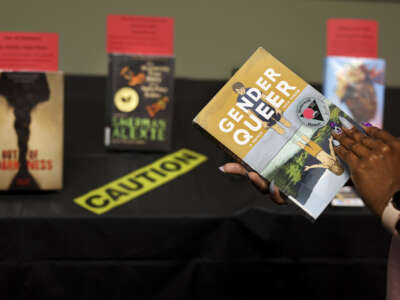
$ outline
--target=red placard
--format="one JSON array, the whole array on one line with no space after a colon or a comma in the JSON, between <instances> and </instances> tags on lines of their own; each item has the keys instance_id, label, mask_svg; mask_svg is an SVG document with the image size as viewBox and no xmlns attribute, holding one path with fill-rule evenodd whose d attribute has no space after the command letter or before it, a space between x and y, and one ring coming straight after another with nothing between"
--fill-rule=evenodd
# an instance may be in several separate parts
<instances>
[{"instance_id":1,"label":"red placard","mask_svg":"<svg viewBox=\"0 0 400 300\"><path fill-rule=\"evenodd\" d=\"M378 22L373 20L353 19L329 19L327 22L327 56L348 56L355 57L378 58Z\"/></svg>"},{"instance_id":2,"label":"red placard","mask_svg":"<svg viewBox=\"0 0 400 300\"><path fill-rule=\"evenodd\" d=\"M172 56L174 51L173 47L174 29L174 22L173 18L161 17L131 16L125 15L109 15L107 18L107 52L110 53L136 54L157 55L165 55Z\"/></svg>"},{"instance_id":3,"label":"red placard","mask_svg":"<svg viewBox=\"0 0 400 300\"><path fill-rule=\"evenodd\" d=\"M0 32L0 70L21 71L58 71L58 33L36 33L14 32Z\"/></svg>"}]
</instances>

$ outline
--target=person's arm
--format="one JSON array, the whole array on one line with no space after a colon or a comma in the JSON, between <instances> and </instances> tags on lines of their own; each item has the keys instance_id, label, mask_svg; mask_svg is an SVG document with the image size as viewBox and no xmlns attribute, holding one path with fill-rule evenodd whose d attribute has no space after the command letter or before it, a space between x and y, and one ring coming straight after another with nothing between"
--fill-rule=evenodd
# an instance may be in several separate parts
<instances>
[{"instance_id":1,"label":"person's arm","mask_svg":"<svg viewBox=\"0 0 400 300\"><path fill-rule=\"evenodd\" d=\"M315 164L310 166L305 166L304 171L308 171L309 169L318 168L322 168L326 169L329 167L323 164Z\"/></svg>"},{"instance_id":2,"label":"person's arm","mask_svg":"<svg viewBox=\"0 0 400 300\"><path fill-rule=\"evenodd\" d=\"M375 127L365 127L366 135L361 132L354 127L346 126L341 134L331 133L340 144L334 147L334 149L338 156L346 162L349 166L353 183L365 203L372 213L380 218L388 229L394 234L398 234L398 225L400 218L400 210L393 206L393 198L400 190L400 140L396 138L386 131L380 129Z\"/></svg>"},{"instance_id":3,"label":"person's arm","mask_svg":"<svg viewBox=\"0 0 400 300\"><path fill-rule=\"evenodd\" d=\"M336 157L335 150L334 152L333 145L333 137L331 136L328 141L329 141L330 155L336 160L337 160Z\"/></svg>"}]
</instances>

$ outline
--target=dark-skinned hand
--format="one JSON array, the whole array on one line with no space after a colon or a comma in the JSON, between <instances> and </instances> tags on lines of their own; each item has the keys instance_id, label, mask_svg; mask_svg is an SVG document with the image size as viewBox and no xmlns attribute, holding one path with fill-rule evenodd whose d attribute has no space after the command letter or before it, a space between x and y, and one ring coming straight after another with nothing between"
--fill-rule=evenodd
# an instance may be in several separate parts
<instances>
[{"instance_id":1,"label":"dark-skinned hand","mask_svg":"<svg viewBox=\"0 0 400 300\"><path fill-rule=\"evenodd\" d=\"M339 134L334 132L332 134L335 139L340 145L333 147L338 156L348 164L351 174L351 178L355 187L371 212L381 218L384 209L390 200L394 193L400 190L400 140L396 138L386 131L380 129L375 127L365 127L366 135L354 127L349 129L343 128L343 132Z\"/></svg>"},{"instance_id":2,"label":"dark-skinned hand","mask_svg":"<svg viewBox=\"0 0 400 300\"><path fill-rule=\"evenodd\" d=\"M273 191L270 191L270 183L265 180L261 177L255 172L248 172L241 164L237 163L227 163L219 168L225 173L238 175L247 176L253 184L261 193L266 194L270 193L272 199L275 203L280 204L284 204L285 200L281 196L279 190L276 186L273 187Z\"/></svg>"}]
</instances>

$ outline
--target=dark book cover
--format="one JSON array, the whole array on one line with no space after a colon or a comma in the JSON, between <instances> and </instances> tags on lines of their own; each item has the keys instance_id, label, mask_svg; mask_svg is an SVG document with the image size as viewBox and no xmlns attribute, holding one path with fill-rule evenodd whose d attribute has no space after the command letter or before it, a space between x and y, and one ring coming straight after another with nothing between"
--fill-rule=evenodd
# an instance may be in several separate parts
<instances>
[{"instance_id":1,"label":"dark book cover","mask_svg":"<svg viewBox=\"0 0 400 300\"><path fill-rule=\"evenodd\" d=\"M169 151L171 147L171 134L173 114L173 91L175 58L167 56L123 55L109 54L108 92L106 106L105 144L108 149L121 150L160 151Z\"/></svg>"}]
</instances>

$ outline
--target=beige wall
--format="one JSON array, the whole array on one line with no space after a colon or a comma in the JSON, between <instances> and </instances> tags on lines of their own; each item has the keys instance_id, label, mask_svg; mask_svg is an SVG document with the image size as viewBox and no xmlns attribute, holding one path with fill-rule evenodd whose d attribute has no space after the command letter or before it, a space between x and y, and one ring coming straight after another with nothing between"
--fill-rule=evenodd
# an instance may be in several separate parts
<instances>
[{"instance_id":1,"label":"beige wall","mask_svg":"<svg viewBox=\"0 0 400 300\"><path fill-rule=\"evenodd\" d=\"M260 1L206 0L188 1L172 0L135 0L95 1L91 0L71 1L48 0L30 1L1 0L0 11L0 30L5 31L59 32L60 36L60 68L69 74L106 74L105 33L105 22L107 14L132 14L169 16L175 18L175 35L176 73L178 77L214 79L224 79L228 77L232 68L241 64L258 46L262 46L309 82L321 82L322 66L325 50L325 23L327 18L335 17L354 18L369 18L378 20L380 25L379 55L387 60L387 84L393 86L400 86L400 5L393 2L374 1L286 0L273 1L269 0Z\"/></svg>"}]
</instances>

